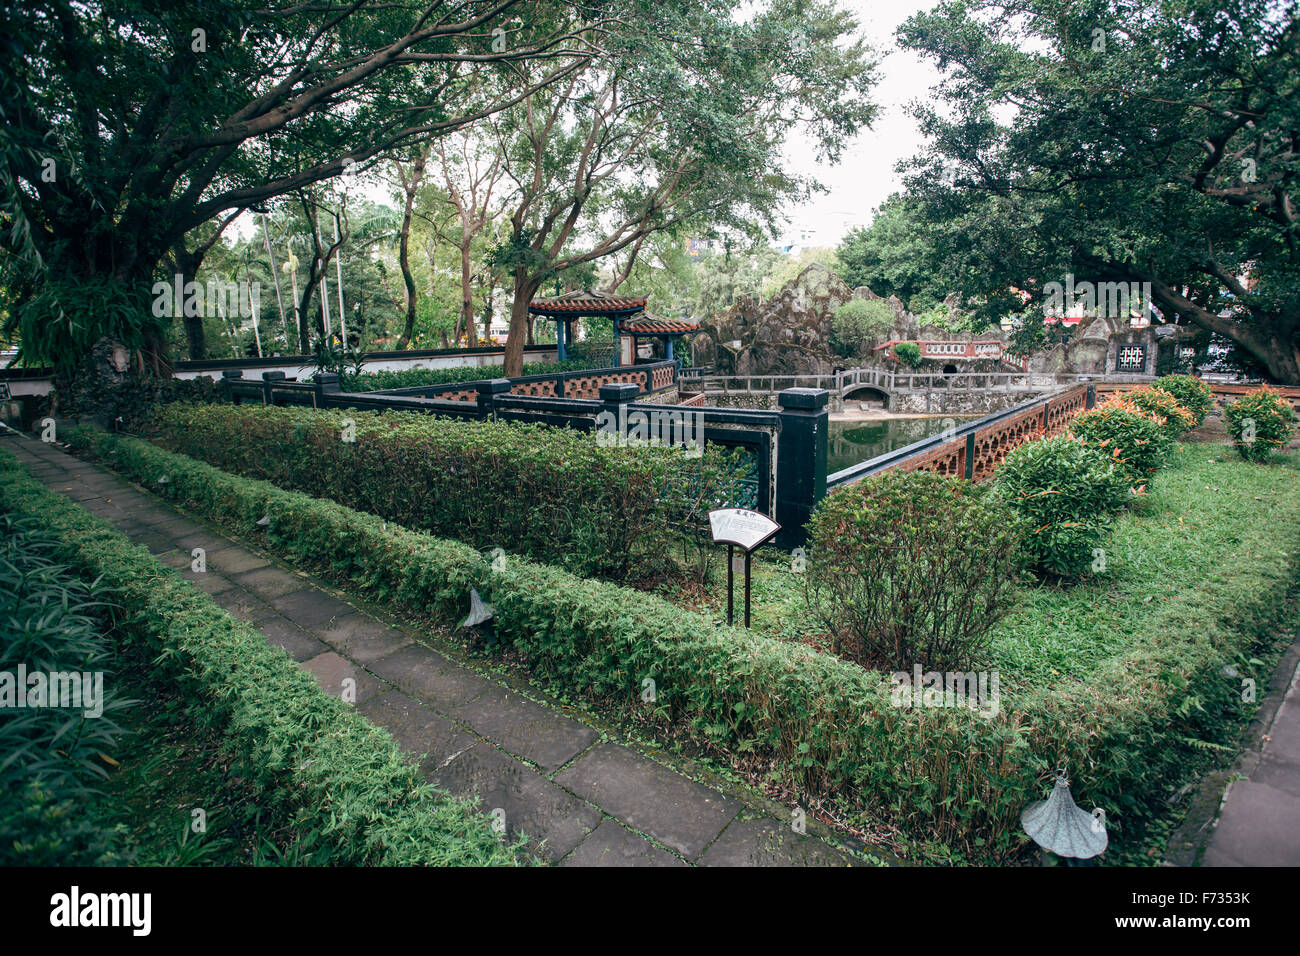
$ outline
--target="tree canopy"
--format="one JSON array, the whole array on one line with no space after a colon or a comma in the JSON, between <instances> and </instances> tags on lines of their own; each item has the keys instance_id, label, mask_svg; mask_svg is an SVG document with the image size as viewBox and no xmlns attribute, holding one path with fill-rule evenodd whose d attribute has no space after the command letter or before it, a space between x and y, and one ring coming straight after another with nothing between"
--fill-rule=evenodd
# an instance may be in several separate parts
<instances>
[{"instance_id":1,"label":"tree canopy","mask_svg":"<svg viewBox=\"0 0 1300 956\"><path fill-rule=\"evenodd\" d=\"M1157 5L1121 0L1024 0L1016 4L950 1L909 19L899 30L901 44L933 59L944 72L937 101L913 106L932 145L909 165L907 198L928 225L939 278L989 321L1024 308L1016 289L1027 291L1041 308L1046 283L1067 280L1147 282L1161 311L1222 335L1257 357L1277 381L1300 383L1300 172L1297 168L1300 118L1300 34L1295 0L1168 0Z\"/></svg>"},{"instance_id":2,"label":"tree canopy","mask_svg":"<svg viewBox=\"0 0 1300 956\"><path fill-rule=\"evenodd\" d=\"M632 30L648 1L450 0L413 4L360 0L304 4L288 0L211 0L162 4L123 0L86 5L65 0L35 0L4 7L0 72L0 175L4 288L17 305L11 312L28 349L41 339L35 325L62 318L70 331L57 353L40 357L73 361L106 328L76 290L86 286L115 287L127 310L138 307L163 256L186 243L187 234L372 161L404 145L446 133L500 110L582 67L617 30ZM497 82L506 70L524 63L537 63L530 85ZM144 345L159 329L113 330ZM47 306L24 321L24 302L45 301Z\"/></svg>"},{"instance_id":3,"label":"tree canopy","mask_svg":"<svg viewBox=\"0 0 1300 956\"><path fill-rule=\"evenodd\" d=\"M875 79L866 45L852 36L857 24L832 3L803 0L767 0L741 19L729 2L697 2L658 4L649 29L636 35L611 36L602 52L569 78L529 94L521 105L491 119L516 195L509 209L511 235L493 257L494 264L511 274L514 298L505 362L506 374L519 374L528 320L527 304L549 278L633 249L658 232L683 236L690 225L753 231L765 225L773 230L781 204L807 196L816 183L790 170L781 152L790 133L800 130L827 159L836 160L845 141L870 121L875 109L866 96ZM516 68L520 85L533 88L535 65Z\"/></svg>"}]
</instances>

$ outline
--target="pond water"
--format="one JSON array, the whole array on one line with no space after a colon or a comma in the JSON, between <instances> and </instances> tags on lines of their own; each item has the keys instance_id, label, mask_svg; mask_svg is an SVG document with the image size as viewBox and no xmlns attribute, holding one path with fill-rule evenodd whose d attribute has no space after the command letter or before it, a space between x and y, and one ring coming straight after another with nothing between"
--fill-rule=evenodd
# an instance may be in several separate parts
<instances>
[{"instance_id":1,"label":"pond water","mask_svg":"<svg viewBox=\"0 0 1300 956\"><path fill-rule=\"evenodd\" d=\"M908 417L874 421L829 421L827 474L871 459L961 424L969 420L970 416L939 416L935 417Z\"/></svg>"}]
</instances>

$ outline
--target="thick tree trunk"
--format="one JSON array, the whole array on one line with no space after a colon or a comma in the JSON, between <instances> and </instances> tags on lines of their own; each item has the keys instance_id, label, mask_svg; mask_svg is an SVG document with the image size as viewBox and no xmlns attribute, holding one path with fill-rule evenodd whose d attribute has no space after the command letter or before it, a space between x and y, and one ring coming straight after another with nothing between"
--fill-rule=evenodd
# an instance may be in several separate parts
<instances>
[{"instance_id":1,"label":"thick tree trunk","mask_svg":"<svg viewBox=\"0 0 1300 956\"><path fill-rule=\"evenodd\" d=\"M524 349L529 333L529 320L528 305L540 286L541 281L538 277L524 275L521 271L516 271L514 298L512 304L510 326L505 350L504 365L504 376L515 377L522 375Z\"/></svg>"},{"instance_id":2,"label":"thick tree trunk","mask_svg":"<svg viewBox=\"0 0 1300 956\"><path fill-rule=\"evenodd\" d=\"M1198 316L1188 316L1195 322L1230 339L1260 362L1276 383L1286 385L1300 385L1300 342L1295 329L1284 324L1276 324L1271 327L1261 325L1224 327L1221 323L1211 324L1199 321Z\"/></svg>"},{"instance_id":3,"label":"thick tree trunk","mask_svg":"<svg viewBox=\"0 0 1300 956\"><path fill-rule=\"evenodd\" d=\"M1150 273L1138 272L1138 278L1151 282L1154 296L1163 309L1175 311L1195 324L1229 339L1256 358L1268 371L1270 376L1279 384L1300 385L1300 313L1247 314L1247 321L1238 322L1203 308L1182 292Z\"/></svg>"},{"instance_id":4,"label":"thick tree trunk","mask_svg":"<svg viewBox=\"0 0 1300 956\"><path fill-rule=\"evenodd\" d=\"M183 308L180 317L187 341L189 358L194 361L201 361L208 357L207 346L202 316L185 315ZM197 280L197 270L204 256L187 250L182 242L174 247L171 254L182 288L189 282Z\"/></svg>"},{"instance_id":5,"label":"thick tree trunk","mask_svg":"<svg viewBox=\"0 0 1300 956\"><path fill-rule=\"evenodd\" d=\"M202 316L183 316L183 323L188 345L189 358L193 361L201 361L207 358L206 340Z\"/></svg>"}]
</instances>

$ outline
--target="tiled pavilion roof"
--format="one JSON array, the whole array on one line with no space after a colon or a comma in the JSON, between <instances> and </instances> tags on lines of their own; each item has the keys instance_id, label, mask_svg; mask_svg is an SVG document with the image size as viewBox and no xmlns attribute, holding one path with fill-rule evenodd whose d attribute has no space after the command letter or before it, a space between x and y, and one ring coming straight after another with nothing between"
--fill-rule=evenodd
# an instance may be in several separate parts
<instances>
[{"instance_id":1,"label":"tiled pavilion roof","mask_svg":"<svg viewBox=\"0 0 1300 956\"><path fill-rule=\"evenodd\" d=\"M588 290L578 290L554 297L533 299L529 304L529 311L535 315L568 316L592 316L632 314L644 310L649 297L620 296Z\"/></svg>"},{"instance_id":2,"label":"tiled pavilion roof","mask_svg":"<svg viewBox=\"0 0 1300 956\"><path fill-rule=\"evenodd\" d=\"M620 331L636 335L662 335L683 334L698 331L700 327L698 320L682 318L661 318L646 314L628 319L620 323Z\"/></svg>"}]
</instances>

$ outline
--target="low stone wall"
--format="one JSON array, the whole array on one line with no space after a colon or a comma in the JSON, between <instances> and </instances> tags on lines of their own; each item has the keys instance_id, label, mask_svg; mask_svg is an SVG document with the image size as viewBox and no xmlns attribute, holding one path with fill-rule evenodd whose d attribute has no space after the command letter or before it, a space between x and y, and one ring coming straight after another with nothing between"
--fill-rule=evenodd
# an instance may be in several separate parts
<instances>
[{"instance_id":1,"label":"low stone wall","mask_svg":"<svg viewBox=\"0 0 1300 956\"><path fill-rule=\"evenodd\" d=\"M723 408L773 410L778 408L778 392L754 393L732 394L712 393L706 395L706 404L712 407Z\"/></svg>"},{"instance_id":2,"label":"low stone wall","mask_svg":"<svg viewBox=\"0 0 1300 956\"><path fill-rule=\"evenodd\" d=\"M1043 393L1043 389L1032 389L1008 391L955 389L949 390L939 388L925 392L896 394L891 397L888 410L896 414L945 414L972 415L991 414L1024 402ZM846 399L845 406L851 406L854 400Z\"/></svg>"}]
</instances>

